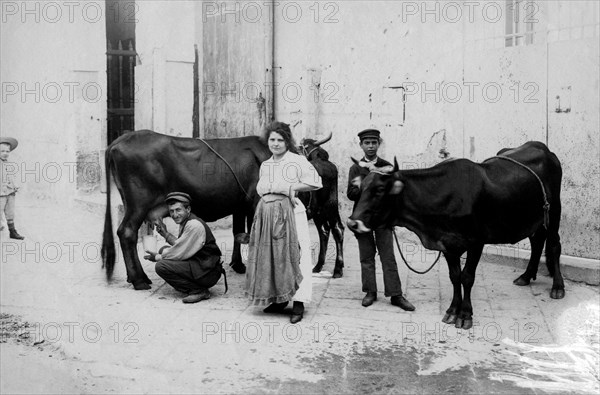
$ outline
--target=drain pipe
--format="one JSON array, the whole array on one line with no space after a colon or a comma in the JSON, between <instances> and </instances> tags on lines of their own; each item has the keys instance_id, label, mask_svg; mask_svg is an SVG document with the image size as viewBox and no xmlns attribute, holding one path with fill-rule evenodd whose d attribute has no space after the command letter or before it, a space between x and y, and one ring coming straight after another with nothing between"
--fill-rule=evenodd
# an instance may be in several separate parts
<instances>
[{"instance_id":1,"label":"drain pipe","mask_svg":"<svg viewBox=\"0 0 600 395\"><path fill-rule=\"evenodd\" d=\"M269 90L270 90L269 94L270 98L268 105L267 123L275 119L276 109L276 93L275 84L276 80L275 67L275 59L276 54L275 49L275 17L276 13L275 11L276 1L272 0L270 2L270 19L269 17L270 25L268 30L269 38L268 40L271 45L267 45L267 49L266 51L268 58L266 63L268 68L270 66L270 72L267 76Z\"/></svg>"}]
</instances>

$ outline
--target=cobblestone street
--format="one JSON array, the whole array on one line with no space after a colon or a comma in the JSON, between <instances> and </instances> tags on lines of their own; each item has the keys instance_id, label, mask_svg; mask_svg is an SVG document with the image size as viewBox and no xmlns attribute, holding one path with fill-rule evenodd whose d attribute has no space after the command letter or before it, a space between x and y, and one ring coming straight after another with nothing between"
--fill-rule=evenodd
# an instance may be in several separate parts
<instances>
[{"instance_id":1,"label":"cobblestone street","mask_svg":"<svg viewBox=\"0 0 600 395\"><path fill-rule=\"evenodd\" d=\"M13 241L2 234L1 296L2 330L1 359L2 393L68 392L87 393L215 393L438 393L445 392L506 393L599 392L599 288L567 281L565 299L550 300L551 278L541 275L531 286L517 287L511 283L524 269L481 261L473 292L475 326L467 332L440 322L453 293L444 259L427 275L409 274L403 263L398 263L405 295L417 308L411 314L392 306L380 291L378 301L368 309L361 306L360 270L356 240L348 230L345 236L345 270L343 279L332 279L333 259L328 259L324 272L313 276L313 301L300 324L291 326L288 315L267 315L243 299L243 276L228 269L229 292L225 295L223 280L211 289L212 299L193 305L181 304L181 295L158 278L150 261L143 266L153 283L151 291L135 291L126 281L122 258L118 262L113 282L107 286L99 255L102 217L77 208L66 211L45 201L21 201L18 214L25 241ZM229 229L216 229L215 235L223 250L231 253L232 236ZM426 268L436 256L430 253L418 265ZM384 283L379 272L378 285ZM316 230L310 226L316 241Z\"/></svg>"}]
</instances>

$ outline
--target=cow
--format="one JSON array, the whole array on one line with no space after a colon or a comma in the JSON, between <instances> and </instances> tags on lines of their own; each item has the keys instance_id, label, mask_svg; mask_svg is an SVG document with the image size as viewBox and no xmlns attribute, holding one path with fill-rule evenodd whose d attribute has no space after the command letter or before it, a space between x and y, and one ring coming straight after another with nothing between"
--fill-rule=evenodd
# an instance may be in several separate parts
<instances>
[{"instance_id":1,"label":"cow","mask_svg":"<svg viewBox=\"0 0 600 395\"><path fill-rule=\"evenodd\" d=\"M360 199L347 223L353 232L365 232L372 228L383 224L405 227L416 233L426 249L442 251L446 259L454 292L452 301L441 321L463 329L472 328L471 290L474 282L476 269L485 244L517 243L528 236L531 243L531 255L526 271L513 282L523 287L535 279L543 247L546 242L546 263L553 282L550 297L556 299L564 298L564 284L559 265L561 250L559 231L561 212L560 196L562 169L558 158L542 142L527 142L518 148L500 150L497 155L481 163L475 163L466 159L452 159L424 169L399 170L396 159L391 173L372 171L362 182ZM461 272L460 256L467 251L466 263Z\"/></svg>"},{"instance_id":2,"label":"cow","mask_svg":"<svg viewBox=\"0 0 600 395\"><path fill-rule=\"evenodd\" d=\"M329 159L329 154L320 146L331 139L332 133L320 141L305 138L301 141L299 149L315 168L322 179L323 188L315 191L300 193L299 197L307 209L308 220L313 219L319 235L320 245L319 254L317 263L313 269L313 273L320 273L324 265L330 232L333 236L336 244L336 257L333 278L341 278L343 274L343 238L344 228L340 217L338 203L338 169Z\"/></svg>"},{"instance_id":3,"label":"cow","mask_svg":"<svg viewBox=\"0 0 600 395\"><path fill-rule=\"evenodd\" d=\"M257 135L237 138L203 140L168 136L148 130L141 130L125 134L117 139L107 148L105 157L106 169L107 203L102 248L102 257L108 281L112 277L116 255L112 229L111 208L111 173L122 199L125 211L123 219L117 231L119 237L127 271L127 280L138 290L149 289L151 282L141 266L137 252L137 241L138 231L144 220L152 224L168 215L168 209L163 201L169 192L178 191L188 193L192 199L192 211L205 221L211 222L233 214L233 235L244 233L245 227L250 228L258 198L255 188L258 181L260 164L272 155L267 146ZM238 274L245 272L240 251L240 244L235 241L231 265Z\"/></svg>"}]
</instances>

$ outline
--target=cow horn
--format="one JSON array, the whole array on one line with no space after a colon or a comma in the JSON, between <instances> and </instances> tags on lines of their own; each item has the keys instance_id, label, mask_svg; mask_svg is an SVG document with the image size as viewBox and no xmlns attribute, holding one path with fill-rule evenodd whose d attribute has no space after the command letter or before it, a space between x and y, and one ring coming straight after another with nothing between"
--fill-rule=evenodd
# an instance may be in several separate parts
<instances>
[{"instance_id":1,"label":"cow horn","mask_svg":"<svg viewBox=\"0 0 600 395\"><path fill-rule=\"evenodd\" d=\"M386 165L388 166L383 166L378 168L374 168L369 171L374 171L383 174L390 174L395 171L392 169L394 168L390 165Z\"/></svg>"},{"instance_id":2,"label":"cow horn","mask_svg":"<svg viewBox=\"0 0 600 395\"><path fill-rule=\"evenodd\" d=\"M327 136L321 140L315 142L314 145L316 147L321 145L329 141L332 137L332 132L329 132L328 136Z\"/></svg>"}]
</instances>

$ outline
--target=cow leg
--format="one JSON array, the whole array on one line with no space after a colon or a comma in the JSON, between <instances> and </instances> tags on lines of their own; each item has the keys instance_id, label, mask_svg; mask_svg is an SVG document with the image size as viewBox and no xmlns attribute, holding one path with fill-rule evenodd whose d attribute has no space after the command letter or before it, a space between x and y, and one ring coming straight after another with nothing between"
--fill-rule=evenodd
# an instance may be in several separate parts
<instances>
[{"instance_id":1,"label":"cow leg","mask_svg":"<svg viewBox=\"0 0 600 395\"><path fill-rule=\"evenodd\" d=\"M526 270L523 274L513 281L514 285L524 286L529 285L531 279L536 280L537 271L544 244L547 236L545 229L541 227L530 237L531 249L531 256Z\"/></svg>"},{"instance_id":2,"label":"cow leg","mask_svg":"<svg viewBox=\"0 0 600 395\"><path fill-rule=\"evenodd\" d=\"M559 228L561 212L561 207L560 200L558 200L551 205L549 219L548 234L546 244L546 263L549 273L553 278L553 284L550 295L554 299L561 299L565 296L564 281L560 269L560 262L561 248L560 237L558 232ZM557 192L554 196L558 196Z\"/></svg>"},{"instance_id":3,"label":"cow leg","mask_svg":"<svg viewBox=\"0 0 600 395\"><path fill-rule=\"evenodd\" d=\"M473 308L472 310L471 293L475 278L476 269L480 259L484 245L483 244L470 248L467 252L466 262L460 277L464 292L459 315L456 321L455 328L470 329L473 323L472 318Z\"/></svg>"},{"instance_id":4,"label":"cow leg","mask_svg":"<svg viewBox=\"0 0 600 395\"><path fill-rule=\"evenodd\" d=\"M146 275L142 267L137 254L137 249L138 231L144 219L145 215L138 210L132 214L127 209L124 218L117 231L118 236L120 240L126 267L127 275L127 281L133 284L135 290L143 290L150 289L151 280Z\"/></svg>"},{"instance_id":5,"label":"cow leg","mask_svg":"<svg viewBox=\"0 0 600 395\"><path fill-rule=\"evenodd\" d=\"M449 270L449 276L454 289L453 298L450 306L447 310L442 320L445 324L454 324L456 323L462 301L462 289L461 278L460 255L448 253L444 253L444 256L447 262Z\"/></svg>"},{"instance_id":6,"label":"cow leg","mask_svg":"<svg viewBox=\"0 0 600 395\"><path fill-rule=\"evenodd\" d=\"M560 264L561 246L558 232L554 235L549 235L546 247L546 261L549 272L553 277L553 284L550 296L554 299L561 299L565 297L564 281L560 269Z\"/></svg>"},{"instance_id":7,"label":"cow leg","mask_svg":"<svg viewBox=\"0 0 600 395\"><path fill-rule=\"evenodd\" d=\"M313 273L317 273L321 272L325 262L328 244L330 229L327 223L321 217L321 215L316 215L313 219L318 232L319 238L319 252L318 259L317 263L312 270Z\"/></svg>"},{"instance_id":8,"label":"cow leg","mask_svg":"<svg viewBox=\"0 0 600 395\"><path fill-rule=\"evenodd\" d=\"M230 265L235 272L240 274L244 274L246 272L246 268L242 261L241 250L241 246L238 240L235 236L240 234L245 233L246 219L246 213L242 211L243 212L237 212L233 214L233 225L234 245L232 255L232 259ZM250 229L247 230L250 232Z\"/></svg>"},{"instance_id":9,"label":"cow leg","mask_svg":"<svg viewBox=\"0 0 600 395\"><path fill-rule=\"evenodd\" d=\"M343 275L343 269L344 265L343 256L343 240L344 228L338 213L336 215L335 221L332 221L331 231L336 244L336 258L334 270L333 278L341 278Z\"/></svg>"}]
</instances>

